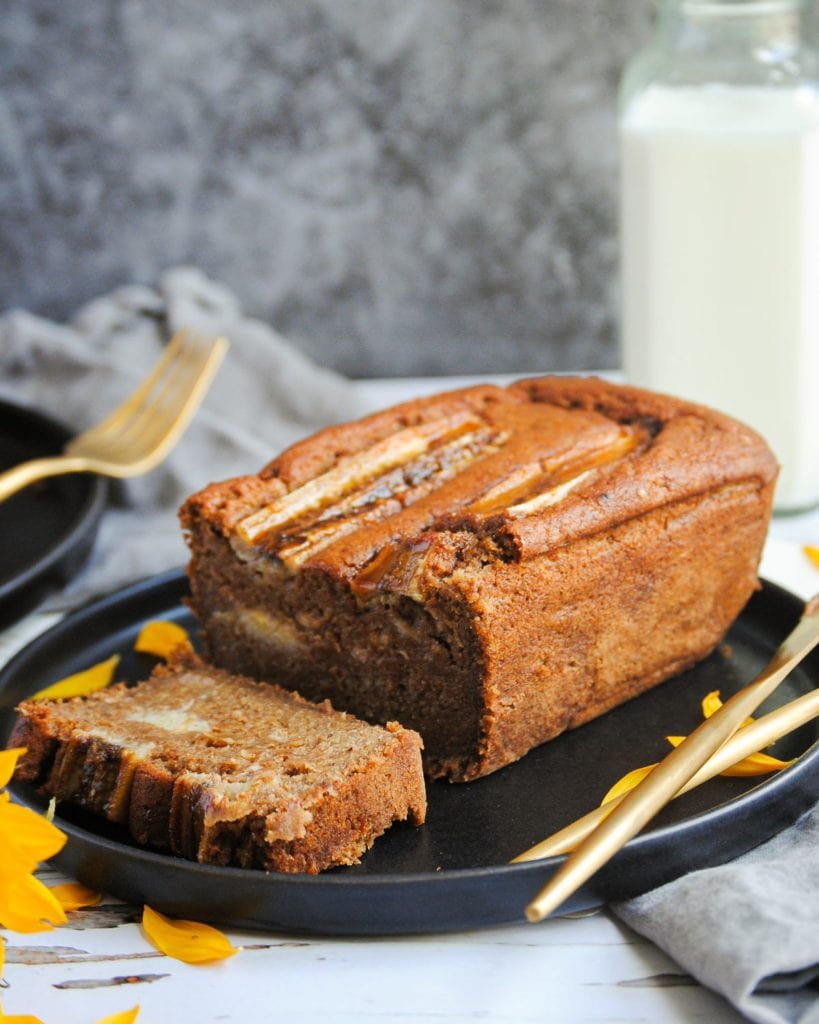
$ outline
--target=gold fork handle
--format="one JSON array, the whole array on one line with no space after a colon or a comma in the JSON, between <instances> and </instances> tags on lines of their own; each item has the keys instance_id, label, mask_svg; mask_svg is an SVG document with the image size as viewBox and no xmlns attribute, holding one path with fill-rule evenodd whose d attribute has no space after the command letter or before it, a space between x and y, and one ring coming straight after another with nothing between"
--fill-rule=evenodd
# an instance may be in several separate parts
<instances>
[{"instance_id":1,"label":"gold fork handle","mask_svg":"<svg viewBox=\"0 0 819 1024\"><path fill-rule=\"evenodd\" d=\"M55 456L35 459L20 464L0 474L0 501L4 500L25 487L39 480L58 475L86 471L88 467L87 461L84 457Z\"/></svg>"}]
</instances>

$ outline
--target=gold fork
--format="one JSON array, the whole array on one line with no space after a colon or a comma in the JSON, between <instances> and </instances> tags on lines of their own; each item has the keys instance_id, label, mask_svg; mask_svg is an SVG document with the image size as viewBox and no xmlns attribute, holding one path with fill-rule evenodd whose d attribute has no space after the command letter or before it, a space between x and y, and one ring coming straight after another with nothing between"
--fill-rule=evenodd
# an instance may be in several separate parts
<instances>
[{"instance_id":1,"label":"gold fork","mask_svg":"<svg viewBox=\"0 0 819 1024\"><path fill-rule=\"evenodd\" d=\"M125 478L144 474L156 466L167 456L186 428L205 395L228 348L227 339L206 337L189 331L182 331L176 334L149 375L130 396L102 421L68 442L61 455L34 459L16 466L0 474L0 501L37 480L68 473L93 472L110 477Z\"/></svg>"}]
</instances>

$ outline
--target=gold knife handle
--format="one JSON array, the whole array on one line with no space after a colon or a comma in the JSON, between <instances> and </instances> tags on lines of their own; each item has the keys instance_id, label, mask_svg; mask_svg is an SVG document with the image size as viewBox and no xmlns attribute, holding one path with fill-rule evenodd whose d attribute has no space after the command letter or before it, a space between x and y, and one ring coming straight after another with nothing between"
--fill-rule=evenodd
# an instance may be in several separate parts
<instances>
[{"instance_id":1,"label":"gold knife handle","mask_svg":"<svg viewBox=\"0 0 819 1024\"><path fill-rule=\"evenodd\" d=\"M798 624L776 651L772 659L755 680L732 696L720 709L698 727L642 780L578 847L526 908L526 917L532 921L540 921L556 909L656 815L696 773L719 747L725 742L775 689L791 670L819 641L819 594L809 601Z\"/></svg>"},{"instance_id":2,"label":"gold knife handle","mask_svg":"<svg viewBox=\"0 0 819 1024\"><path fill-rule=\"evenodd\" d=\"M814 689L743 726L715 753L675 796L679 796L723 773L745 758L765 748L819 716L819 689ZM509 863L520 863L569 853L578 846L625 797L624 793L601 805L514 857Z\"/></svg>"}]
</instances>

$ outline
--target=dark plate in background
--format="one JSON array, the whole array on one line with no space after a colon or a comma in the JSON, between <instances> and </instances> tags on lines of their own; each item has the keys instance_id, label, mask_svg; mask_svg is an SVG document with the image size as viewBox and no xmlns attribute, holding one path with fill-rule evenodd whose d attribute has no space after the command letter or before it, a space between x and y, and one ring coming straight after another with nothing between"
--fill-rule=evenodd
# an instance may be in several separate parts
<instances>
[{"instance_id":1,"label":"dark plate in background","mask_svg":"<svg viewBox=\"0 0 819 1024\"><path fill-rule=\"evenodd\" d=\"M701 720L700 700L708 692L718 688L725 698L754 677L798 619L803 602L767 582L728 634L727 645L688 672L592 722L536 749L516 764L467 785L429 784L429 817L425 827L395 826L366 854L361 864L311 877L207 866L135 847L120 829L61 804L55 821L70 837L56 864L85 883L136 903L146 902L175 916L290 932L357 935L404 934L469 929L523 921L524 907L564 858L510 865L509 859L596 805L610 784L628 770L661 758L669 749L663 736L688 732ZM819 799L819 723L810 723L776 745L775 754L800 759L788 770L764 779L716 779L670 804L649 831L633 840L561 910L576 911L644 892L685 872L727 861L784 829ZM140 583L72 614L17 655L0 675L0 739L5 740L14 717L10 709L22 696L119 651L123 677L138 680L150 670L151 660L130 650L139 627L148 618L170 618L192 628L192 619L181 603L187 589L183 575L177 572ZM783 703L815 687L819 681L819 650L798 667L767 706ZM45 803L23 786L12 787L18 798L41 810Z\"/></svg>"},{"instance_id":2,"label":"dark plate in background","mask_svg":"<svg viewBox=\"0 0 819 1024\"><path fill-rule=\"evenodd\" d=\"M101 477L91 474L72 474L42 481L19 492L0 504L0 628L6 627L31 610L53 590L63 586L82 566L90 553L105 503L107 484ZM33 458L58 454L72 435L65 427L41 413L0 400L0 472Z\"/></svg>"}]
</instances>

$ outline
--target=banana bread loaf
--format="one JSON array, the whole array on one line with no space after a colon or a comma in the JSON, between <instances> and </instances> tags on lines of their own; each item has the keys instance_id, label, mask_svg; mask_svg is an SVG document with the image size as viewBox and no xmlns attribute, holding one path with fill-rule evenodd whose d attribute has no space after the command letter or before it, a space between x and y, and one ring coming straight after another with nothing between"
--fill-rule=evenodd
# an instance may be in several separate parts
<instances>
[{"instance_id":1,"label":"banana bread loaf","mask_svg":"<svg viewBox=\"0 0 819 1024\"><path fill-rule=\"evenodd\" d=\"M354 863L395 820L423 823L426 805L418 735L391 723L385 728L370 726L324 704L315 705L285 690L213 669L189 654L156 671L151 678L131 688L121 684L85 697L62 701L26 701L8 745L28 748L17 765L16 779L32 783L59 800L72 802L126 826L136 841L197 861L286 872L314 873L332 866Z\"/></svg>"},{"instance_id":2,"label":"banana bread loaf","mask_svg":"<svg viewBox=\"0 0 819 1024\"><path fill-rule=\"evenodd\" d=\"M285 451L258 474L210 485L186 502L180 513L192 554L189 569L193 608L203 626L209 658L230 670L274 680L377 723L395 719L422 734L428 773L466 781L506 765L543 741L583 723L688 667L713 649L757 585L757 566L769 518L777 463L759 435L721 414L678 400L590 378L553 377L520 381L507 388L481 386L410 402L356 422L327 429Z\"/></svg>"}]
</instances>

